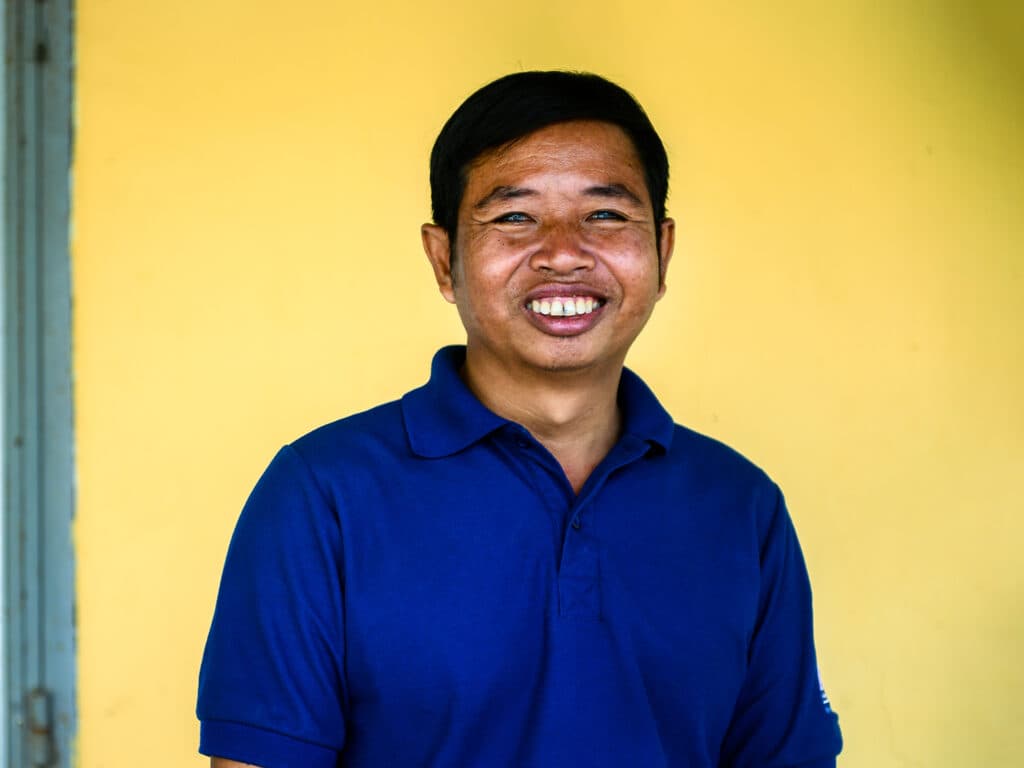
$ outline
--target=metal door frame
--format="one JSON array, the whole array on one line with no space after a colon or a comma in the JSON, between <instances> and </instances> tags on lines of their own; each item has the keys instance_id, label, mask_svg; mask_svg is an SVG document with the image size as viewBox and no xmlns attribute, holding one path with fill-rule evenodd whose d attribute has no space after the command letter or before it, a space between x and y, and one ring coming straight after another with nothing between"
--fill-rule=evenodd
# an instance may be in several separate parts
<instances>
[{"instance_id":1,"label":"metal door frame","mask_svg":"<svg viewBox=\"0 0 1024 768\"><path fill-rule=\"evenodd\" d=\"M76 723L74 562L71 531L74 508L73 426L71 362L71 306L69 232L72 130L73 0L5 0L0 30L4 45L5 70L0 89L5 111L0 136L3 158L3 204L0 215L3 268L0 272L0 319L3 329L0 424L3 490L0 496L3 615L1 636L3 665L0 669L0 761L12 768L69 767Z\"/></svg>"}]
</instances>

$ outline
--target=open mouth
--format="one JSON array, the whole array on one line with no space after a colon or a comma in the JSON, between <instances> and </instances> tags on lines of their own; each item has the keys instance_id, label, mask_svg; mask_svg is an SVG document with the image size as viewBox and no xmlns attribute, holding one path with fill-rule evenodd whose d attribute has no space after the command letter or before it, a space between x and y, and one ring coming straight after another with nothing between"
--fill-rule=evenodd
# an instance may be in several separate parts
<instances>
[{"instance_id":1,"label":"open mouth","mask_svg":"<svg viewBox=\"0 0 1024 768\"><path fill-rule=\"evenodd\" d=\"M566 317L582 315L587 315L598 309L604 304L604 300L589 296L559 296L557 297L547 297L530 301L526 304L526 308L531 312L542 315L556 317Z\"/></svg>"}]
</instances>

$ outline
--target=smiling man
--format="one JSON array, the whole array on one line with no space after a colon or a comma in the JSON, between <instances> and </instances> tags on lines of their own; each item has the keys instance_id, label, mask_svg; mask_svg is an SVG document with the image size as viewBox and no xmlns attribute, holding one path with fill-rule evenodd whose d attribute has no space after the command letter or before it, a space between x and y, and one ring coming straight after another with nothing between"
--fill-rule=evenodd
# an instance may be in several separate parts
<instances>
[{"instance_id":1,"label":"smiling man","mask_svg":"<svg viewBox=\"0 0 1024 768\"><path fill-rule=\"evenodd\" d=\"M282 449L252 492L232 539L200 677L201 750L218 766L661 766L759 768L834 767L842 738L816 675L809 582L797 540L780 492L764 473L727 447L677 425L623 360L664 292L675 226L664 212L669 168L663 146L642 109L625 90L595 75L530 71L502 78L470 96L443 127L430 159L434 222L422 227L422 241L443 298L455 304L466 330L466 345L437 352L429 382L400 400L323 427Z\"/></svg>"}]
</instances>

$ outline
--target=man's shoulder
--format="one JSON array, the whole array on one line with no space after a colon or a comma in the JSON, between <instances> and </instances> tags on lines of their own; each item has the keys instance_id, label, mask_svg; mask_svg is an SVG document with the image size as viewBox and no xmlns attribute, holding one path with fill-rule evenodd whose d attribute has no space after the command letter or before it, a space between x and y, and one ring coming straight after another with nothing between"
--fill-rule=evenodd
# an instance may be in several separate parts
<instances>
[{"instance_id":1,"label":"man's shoulder","mask_svg":"<svg viewBox=\"0 0 1024 768\"><path fill-rule=\"evenodd\" d=\"M289 446L312 465L334 462L338 460L350 461L359 459L382 450L390 452L404 452L408 444L400 400L393 400L336 420L315 428L292 441Z\"/></svg>"},{"instance_id":2,"label":"man's shoulder","mask_svg":"<svg viewBox=\"0 0 1024 768\"><path fill-rule=\"evenodd\" d=\"M735 448L718 439L677 423L674 427L672 444L667 456L672 462L703 482L712 484L725 483L750 487L773 486L774 482L760 466Z\"/></svg>"}]
</instances>

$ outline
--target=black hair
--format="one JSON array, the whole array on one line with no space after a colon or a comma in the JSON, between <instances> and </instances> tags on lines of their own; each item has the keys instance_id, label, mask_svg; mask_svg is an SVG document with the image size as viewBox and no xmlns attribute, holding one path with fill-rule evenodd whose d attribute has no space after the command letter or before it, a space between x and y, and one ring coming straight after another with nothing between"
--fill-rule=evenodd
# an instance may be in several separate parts
<instances>
[{"instance_id":1,"label":"black hair","mask_svg":"<svg viewBox=\"0 0 1024 768\"><path fill-rule=\"evenodd\" d=\"M595 74L564 71L528 71L507 75L480 88L464 101L446 122L433 146L430 159L431 202L434 223L447 231L453 255L457 229L458 214L471 164L487 151L498 148L551 125L578 120L593 120L617 125L630 138L640 159L656 225L664 221L669 172L667 155L661 140L643 109L631 94L621 87Z\"/></svg>"}]
</instances>

